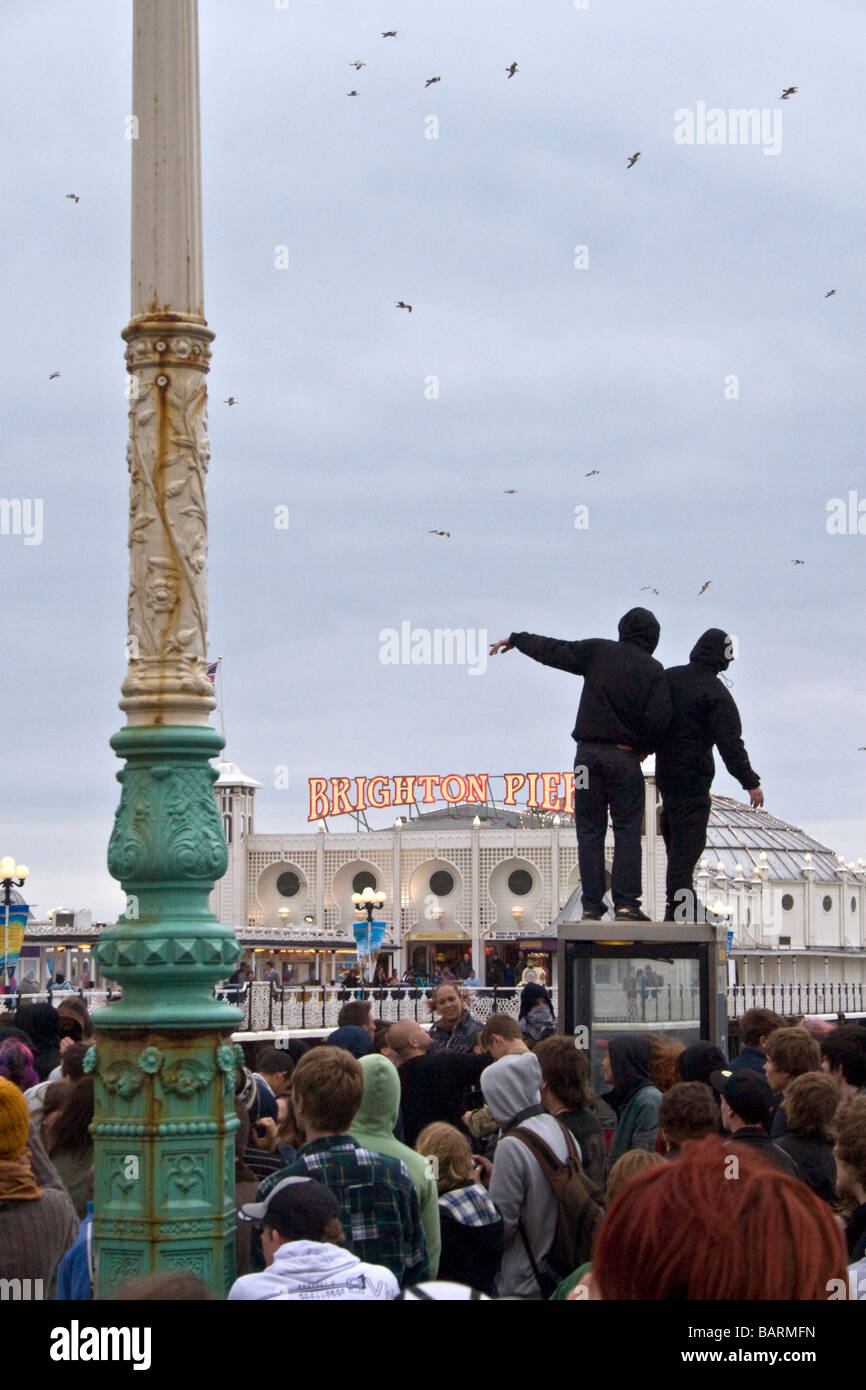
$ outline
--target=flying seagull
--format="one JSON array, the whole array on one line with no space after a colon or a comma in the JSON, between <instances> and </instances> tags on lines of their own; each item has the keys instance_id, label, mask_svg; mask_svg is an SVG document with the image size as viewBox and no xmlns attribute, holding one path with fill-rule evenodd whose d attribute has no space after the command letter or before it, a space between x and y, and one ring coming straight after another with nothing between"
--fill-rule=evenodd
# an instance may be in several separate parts
<instances>
[{"instance_id":1,"label":"flying seagull","mask_svg":"<svg viewBox=\"0 0 866 1390\"><path fill-rule=\"evenodd\" d=\"M507 495L511 495L516 494L517 490L513 488L503 490Z\"/></svg>"},{"instance_id":2,"label":"flying seagull","mask_svg":"<svg viewBox=\"0 0 866 1390\"><path fill-rule=\"evenodd\" d=\"M356 60L348 64L354 67L358 72L363 66L367 66L365 62L360 60Z\"/></svg>"},{"instance_id":3,"label":"flying seagull","mask_svg":"<svg viewBox=\"0 0 866 1390\"><path fill-rule=\"evenodd\" d=\"M427 534L434 534L438 536L445 537L450 537L451 534L450 531L438 530L433 529Z\"/></svg>"},{"instance_id":4,"label":"flying seagull","mask_svg":"<svg viewBox=\"0 0 866 1390\"><path fill-rule=\"evenodd\" d=\"M506 70L509 79L513 77L518 70L518 66L517 62L513 62Z\"/></svg>"},{"instance_id":5,"label":"flying seagull","mask_svg":"<svg viewBox=\"0 0 866 1390\"><path fill-rule=\"evenodd\" d=\"M69 193L71 194L65 195L67 199L71 199L77 204L80 200L79 196L73 193Z\"/></svg>"},{"instance_id":6,"label":"flying seagull","mask_svg":"<svg viewBox=\"0 0 866 1390\"><path fill-rule=\"evenodd\" d=\"M599 474L600 470L594 469L584 475L587 477L593 476Z\"/></svg>"},{"instance_id":7,"label":"flying seagull","mask_svg":"<svg viewBox=\"0 0 866 1390\"><path fill-rule=\"evenodd\" d=\"M831 297L836 294L836 290L832 288L832 290L826 293L824 297L825 299Z\"/></svg>"},{"instance_id":8,"label":"flying seagull","mask_svg":"<svg viewBox=\"0 0 866 1390\"><path fill-rule=\"evenodd\" d=\"M627 168L631 168L638 160L640 157L640 152L637 152L628 159Z\"/></svg>"},{"instance_id":9,"label":"flying seagull","mask_svg":"<svg viewBox=\"0 0 866 1390\"><path fill-rule=\"evenodd\" d=\"M347 96L352 97L356 97L358 94L357 90L353 89L347 93Z\"/></svg>"},{"instance_id":10,"label":"flying seagull","mask_svg":"<svg viewBox=\"0 0 866 1390\"><path fill-rule=\"evenodd\" d=\"M791 562L795 565L802 565L806 562L804 561L799 559L795 559Z\"/></svg>"},{"instance_id":11,"label":"flying seagull","mask_svg":"<svg viewBox=\"0 0 866 1390\"><path fill-rule=\"evenodd\" d=\"M237 403L237 399L232 396L228 397L223 403L227 404L228 406L232 406Z\"/></svg>"},{"instance_id":12,"label":"flying seagull","mask_svg":"<svg viewBox=\"0 0 866 1390\"><path fill-rule=\"evenodd\" d=\"M703 594L710 585L712 581L708 579L702 586L699 592L699 596Z\"/></svg>"},{"instance_id":13,"label":"flying seagull","mask_svg":"<svg viewBox=\"0 0 866 1390\"><path fill-rule=\"evenodd\" d=\"M660 592L658 589L650 585L646 585L641 587L641 592L645 591L649 591L655 595L658 596Z\"/></svg>"},{"instance_id":14,"label":"flying seagull","mask_svg":"<svg viewBox=\"0 0 866 1390\"><path fill-rule=\"evenodd\" d=\"M791 95L795 94L798 90L797 86L793 86L784 89L781 95L780 99L784 100L788 99Z\"/></svg>"},{"instance_id":15,"label":"flying seagull","mask_svg":"<svg viewBox=\"0 0 866 1390\"><path fill-rule=\"evenodd\" d=\"M406 303L401 300L395 303L395 307L399 309L403 309L407 310L411 314L412 310L412 306Z\"/></svg>"},{"instance_id":16,"label":"flying seagull","mask_svg":"<svg viewBox=\"0 0 866 1390\"><path fill-rule=\"evenodd\" d=\"M382 38L391 37L397 37L397 31L382 31Z\"/></svg>"},{"instance_id":17,"label":"flying seagull","mask_svg":"<svg viewBox=\"0 0 866 1390\"><path fill-rule=\"evenodd\" d=\"M51 374L50 373L49 380L51 380L60 377L60 372L55 372Z\"/></svg>"},{"instance_id":18,"label":"flying seagull","mask_svg":"<svg viewBox=\"0 0 866 1390\"><path fill-rule=\"evenodd\" d=\"M433 84L441 81L441 76L437 76L426 80L425 83L425 89Z\"/></svg>"},{"instance_id":19,"label":"flying seagull","mask_svg":"<svg viewBox=\"0 0 866 1390\"><path fill-rule=\"evenodd\" d=\"M866 746L860 746L862 747L858 748L858 751L866 751Z\"/></svg>"}]
</instances>

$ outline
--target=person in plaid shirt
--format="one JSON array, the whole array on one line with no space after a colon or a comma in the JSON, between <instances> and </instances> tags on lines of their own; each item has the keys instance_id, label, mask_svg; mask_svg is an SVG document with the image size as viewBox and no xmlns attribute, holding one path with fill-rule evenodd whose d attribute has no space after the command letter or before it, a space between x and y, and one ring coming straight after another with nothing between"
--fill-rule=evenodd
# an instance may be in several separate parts
<instances>
[{"instance_id":1,"label":"person in plaid shirt","mask_svg":"<svg viewBox=\"0 0 866 1390\"><path fill-rule=\"evenodd\" d=\"M292 1076L293 1104L306 1139L293 1163L266 1178L258 1190L261 1202L278 1182L289 1176L307 1176L318 1180L332 1191L339 1201L342 1224L351 1247L364 1262L386 1266L404 1287L424 1280L428 1275L427 1253L417 1193L405 1163L359 1146L347 1133L363 1096L364 1074L356 1058L341 1048L317 1045L302 1057Z\"/></svg>"}]
</instances>

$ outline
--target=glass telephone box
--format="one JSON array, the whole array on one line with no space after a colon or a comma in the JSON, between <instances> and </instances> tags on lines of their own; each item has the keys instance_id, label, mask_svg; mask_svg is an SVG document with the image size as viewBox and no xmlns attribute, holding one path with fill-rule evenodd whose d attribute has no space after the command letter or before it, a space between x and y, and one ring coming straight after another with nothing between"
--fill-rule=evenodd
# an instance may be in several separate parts
<instances>
[{"instance_id":1,"label":"glass telephone box","mask_svg":"<svg viewBox=\"0 0 866 1390\"><path fill-rule=\"evenodd\" d=\"M592 1087L596 1094L603 1089L599 1040L608 1041L618 1033L636 1032L680 1040L686 1046L701 1039L715 1042L727 1056L727 944L725 927L703 924L642 923L638 924L578 922L559 924L558 1011L561 1032L575 1035L576 1045L588 1049Z\"/></svg>"}]
</instances>

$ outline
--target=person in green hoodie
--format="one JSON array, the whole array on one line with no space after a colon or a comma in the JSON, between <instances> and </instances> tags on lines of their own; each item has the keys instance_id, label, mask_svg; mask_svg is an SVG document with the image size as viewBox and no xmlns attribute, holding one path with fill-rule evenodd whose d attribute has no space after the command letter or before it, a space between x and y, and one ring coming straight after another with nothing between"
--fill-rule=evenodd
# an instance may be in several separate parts
<instances>
[{"instance_id":1,"label":"person in green hoodie","mask_svg":"<svg viewBox=\"0 0 866 1390\"><path fill-rule=\"evenodd\" d=\"M393 1130L397 1122L401 1088L397 1069L388 1059L378 1054L369 1054L358 1059L364 1074L364 1088L361 1104L350 1127L350 1136L361 1146L377 1153L400 1160L405 1163L417 1192L426 1240L429 1279L435 1279L438 1271L441 1243L437 1184L428 1160L394 1138Z\"/></svg>"}]
</instances>

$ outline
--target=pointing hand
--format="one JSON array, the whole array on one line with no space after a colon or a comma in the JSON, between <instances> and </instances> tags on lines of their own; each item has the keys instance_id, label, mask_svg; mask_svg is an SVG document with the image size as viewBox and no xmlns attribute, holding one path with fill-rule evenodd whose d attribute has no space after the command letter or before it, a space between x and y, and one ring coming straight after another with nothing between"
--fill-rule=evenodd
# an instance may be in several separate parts
<instances>
[{"instance_id":1,"label":"pointing hand","mask_svg":"<svg viewBox=\"0 0 866 1390\"><path fill-rule=\"evenodd\" d=\"M511 650L513 647L509 639L503 639L493 643L490 648L489 655L495 655L500 651L505 652Z\"/></svg>"}]
</instances>

